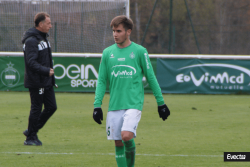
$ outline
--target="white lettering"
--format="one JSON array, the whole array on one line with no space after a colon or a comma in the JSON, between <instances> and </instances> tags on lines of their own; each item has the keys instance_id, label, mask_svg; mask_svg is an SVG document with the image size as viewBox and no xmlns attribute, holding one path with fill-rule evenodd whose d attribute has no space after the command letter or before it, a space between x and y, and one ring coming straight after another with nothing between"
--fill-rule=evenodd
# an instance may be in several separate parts
<instances>
[{"instance_id":1,"label":"white lettering","mask_svg":"<svg viewBox=\"0 0 250 167\"><path fill-rule=\"evenodd\" d=\"M128 75L132 76L133 75L133 71L127 72L126 70L124 71L120 72L122 71L118 71L116 74L114 71L110 74L113 75L116 77L119 75L120 77L120 75L125 76L123 75Z\"/></svg>"},{"instance_id":2,"label":"white lettering","mask_svg":"<svg viewBox=\"0 0 250 167\"><path fill-rule=\"evenodd\" d=\"M76 80L71 80L71 87L76 87Z\"/></svg>"},{"instance_id":3,"label":"white lettering","mask_svg":"<svg viewBox=\"0 0 250 167\"><path fill-rule=\"evenodd\" d=\"M183 74L180 74L176 76L176 81L179 82L183 82Z\"/></svg>"},{"instance_id":4,"label":"white lettering","mask_svg":"<svg viewBox=\"0 0 250 167\"><path fill-rule=\"evenodd\" d=\"M237 77L236 80L237 83L242 84L244 83L244 74L242 73L241 72L240 76Z\"/></svg>"},{"instance_id":5,"label":"white lettering","mask_svg":"<svg viewBox=\"0 0 250 167\"><path fill-rule=\"evenodd\" d=\"M236 155L227 154L227 159L245 159L246 157L246 155L240 155L242 154Z\"/></svg>"},{"instance_id":6,"label":"white lettering","mask_svg":"<svg viewBox=\"0 0 250 167\"><path fill-rule=\"evenodd\" d=\"M186 75L184 77L184 81L187 82L191 81L190 80L190 76Z\"/></svg>"},{"instance_id":7,"label":"white lettering","mask_svg":"<svg viewBox=\"0 0 250 167\"><path fill-rule=\"evenodd\" d=\"M5 75L5 79L14 79L15 81L16 77L15 75L14 75Z\"/></svg>"},{"instance_id":8,"label":"white lettering","mask_svg":"<svg viewBox=\"0 0 250 167\"><path fill-rule=\"evenodd\" d=\"M233 80L237 77L233 76L229 78L230 82L231 83L235 83L235 80Z\"/></svg>"},{"instance_id":9,"label":"white lettering","mask_svg":"<svg viewBox=\"0 0 250 167\"><path fill-rule=\"evenodd\" d=\"M86 65L86 67L82 64L80 67L75 64L73 64L69 65L66 69L62 64L56 64L55 66L54 64L54 69L58 68L59 66L63 71L63 72L61 76L56 76L55 74L55 78L58 79L63 79L66 74L68 78L71 79L76 79L80 77L82 79L89 79L89 73L90 69L89 71L90 68L96 78L98 78L98 74L96 70L93 65ZM70 73L73 74L78 74L74 76L69 75L71 74ZM72 70L72 68L76 68L76 70Z\"/></svg>"},{"instance_id":10,"label":"white lettering","mask_svg":"<svg viewBox=\"0 0 250 167\"><path fill-rule=\"evenodd\" d=\"M208 82L208 78L209 74L207 71L205 74L205 82Z\"/></svg>"},{"instance_id":11,"label":"white lettering","mask_svg":"<svg viewBox=\"0 0 250 167\"><path fill-rule=\"evenodd\" d=\"M118 61L125 61L125 58L118 58Z\"/></svg>"},{"instance_id":12,"label":"white lettering","mask_svg":"<svg viewBox=\"0 0 250 167\"><path fill-rule=\"evenodd\" d=\"M69 66L68 66L66 70L68 78L73 79L75 79L79 77L79 74L78 74L75 76L71 76L69 73L70 68L74 67L78 70L72 70L71 73L80 73L80 69L77 65L73 64Z\"/></svg>"},{"instance_id":13,"label":"white lettering","mask_svg":"<svg viewBox=\"0 0 250 167\"><path fill-rule=\"evenodd\" d=\"M56 76L55 74L55 79L60 79L64 78L66 74L65 71L65 67L61 64L56 64L58 65L54 65L54 71L57 67L61 67L63 70L63 74L60 76Z\"/></svg>"},{"instance_id":14,"label":"white lettering","mask_svg":"<svg viewBox=\"0 0 250 167\"><path fill-rule=\"evenodd\" d=\"M217 76L216 77L212 76L210 79L210 83L212 83L213 80L216 84L217 83L219 79L221 83L224 83L224 79L226 79L227 84L229 81L229 77L227 73L225 72L221 75L222 74L217 74Z\"/></svg>"},{"instance_id":15,"label":"white lettering","mask_svg":"<svg viewBox=\"0 0 250 167\"><path fill-rule=\"evenodd\" d=\"M88 79L89 77L89 69L91 69L91 71L92 71L96 78L98 78L98 73L97 72L93 66L94 65L87 65L85 68L85 79Z\"/></svg>"},{"instance_id":16,"label":"white lettering","mask_svg":"<svg viewBox=\"0 0 250 167\"><path fill-rule=\"evenodd\" d=\"M176 75L176 80L178 83L189 82L191 80L192 80L195 86L199 86L204 82L202 81L213 83L217 83L219 82L223 84L225 81L225 83L238 84L243 84L244 82L244 73L242 73L238 76L232 75L234 76L229 76L227 72L225 72L222 74L218 74L215 76L213 76L209 77L209 73L207 72L200 77L199 79L197 78L196 77L192 71L190 71L190 76L188 75L180 74ZM233 88L229 86L228 88L227 86L226 89L233 89ZM215 88L219 89L219 87L217 87ZM225 87L221 86L224 88L226 88ZM241 86L240 88L242 88Z\"/></svg>"},{"instance_id":17,"label":"white lettering","mask_svg":"<svg viewBox=\"0 0 250 167\"><path fill-rule=\"evenodd\" d=\"M85 69L83 63L81 66L81 79L84 79L84 71Z\"/></svg>"},{"instance_id":18,"label":"white lettering","mask_svg":"<svg viewBox=\"0 0 250 167\"><path fill-rule=\"evenodd\" d=\"M243 90L244 88L244 86L237 85L231 86L220 86L212 85L211 84L210 89L216 89L220 90L218 89L223 90L229 90L227 89L232 90Z\"/></svg>"},{"instance_id":19,"label":"white lettering","mask_svg":"<svg viewBox=\"0 0 250 167\"><path fill-rule=\"evenodd\" d=\"M88 87L96 87L97 84L97 80L91 80L83 79L85 80L76 79L78 80L73 79L72 81L71 79L71 87L77 87L81 86L85 88Z\"/></svg>"},{"instance_id":20,"label":"white lettering","mask_svg":"<svg viewBox=\"0 0 250 167\"><path fill-rule=\"evenodd\" d=\"M193 73L194 72L190 72L191 77L193 82L196 86L200 86L203 81L205 77L203 74L202 77L198 80L196 79Z\"/></svg>"},{"instance_id":21,"label":"white lettering","mask_svg":"<svg viewBox=\"0 0 250 167\"><path fill-rule=\"evenodd\" d=\"M145 52L144 56L145 54L145 58L147 67L147 69L151 68L149 66L148 58L147 60L147 54Z\"/></svg>"}]
</instances>

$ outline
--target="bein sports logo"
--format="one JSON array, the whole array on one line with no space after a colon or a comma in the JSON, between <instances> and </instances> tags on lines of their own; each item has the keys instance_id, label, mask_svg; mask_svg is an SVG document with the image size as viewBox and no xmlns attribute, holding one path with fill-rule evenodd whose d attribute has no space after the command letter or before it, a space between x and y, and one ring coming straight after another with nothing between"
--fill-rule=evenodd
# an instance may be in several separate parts
<instances>
[{"instance_id":1,"label":"bein sports logo","mask_svg":"<svg viewBox=\"0 0 250 167\"><path fill-rule=\"evenodd\" d=\"M212 75L208 72L204 72L204 74L198 77L196 76L195 75L193 71L189 71L189 74L186 75L182 73L177 75L175 80L179 83L190 82L191 80L196 87L197 87L201 85L203 83L209 84L211 89L243 89L244 79L244 73L250 76L250 70L246 68L240 66L229 64L219 64L213 63L215 64L202 64L192 65L180 68L177 70L182 70L197 67L220 67L227 68L240 71L242 73L235 75L229 75L229 72L217 73L216 75Z\"/></svg>"},{"instance_id":2,"label":"bein sports logo","mask_svg":"<svg viewBox=\"0 0 250 167\"><path fill-rule=\"evenodd\" d=\"M54 70L56 71L55 78L56 79L60 80L65 78L65 77L71 80L70 83L72 88L73 87L80 87L89 88L93 87L92 88L96 87L97 83L98 74L94 66L90 64L86 65L82 64L79 66L75 64L71 64L67 67L61 64L57 64L55 65L54 66ZM90 70L94 76L94 78L89 76Z\"/></svg>"},{"instance_id":3,"label":"bein sports logo","mask_svg":"<svg viewBox=\"0 0 250 167\"><path fill-rule=\"evenodd\" d=\"M136 74L136 69L133 67L125 65L115 65L117 66L113 66L112 68L116 68L112 71L111 75L117 77L119 76L121 78L132 78L132 75ZM119 71L121 70L117 71L116 69L117 69L118 66L120 70L122 66L122 69L124 70ZM124 69L125 68L127 69Z\"/></svg>"},{"instance_id":4,"label":"bein sports logo","mask_svg":"<svg viewBox=\"0 0 250 167\"><path fill-rule=\"evenodd\" d=\"M8 67L3 70L1 74L1 80L4 85L8 87L13 87L18 84L20 79L20 75L18 71L14 68L12 67L15 65L10 62L11 63L7 64Z\"/></svg>"}]
</instances>

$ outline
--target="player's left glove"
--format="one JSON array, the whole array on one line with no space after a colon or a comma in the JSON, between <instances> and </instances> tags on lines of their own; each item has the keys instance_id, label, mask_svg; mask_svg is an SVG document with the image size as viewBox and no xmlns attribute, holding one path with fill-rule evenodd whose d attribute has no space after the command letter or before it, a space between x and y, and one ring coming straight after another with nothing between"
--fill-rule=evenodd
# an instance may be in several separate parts
<instances>
[{"instance_id":1,"label":"player's left glove","mask_svg":"<svg viewBox=\"0 0 250 167\"><path fill-rule=\"evenodd\" d=\"M95 121L96 122L99 124L102 124L101 120L103 120L103 113L101 108L94 108L93 114L93 118Z\"/></svg>"},{"instance_id":2,"label":"player's left glove","mask_svg":"<svg viewBox=\"0 0 250 167\"><path fill-rule=\"evenodd\" d=\"M170 114L170 111L166 105L165 103L164 105L158 106L158 111L160 118L164 119L162 120L165 121Z\"/></svg>"}]
</instances>

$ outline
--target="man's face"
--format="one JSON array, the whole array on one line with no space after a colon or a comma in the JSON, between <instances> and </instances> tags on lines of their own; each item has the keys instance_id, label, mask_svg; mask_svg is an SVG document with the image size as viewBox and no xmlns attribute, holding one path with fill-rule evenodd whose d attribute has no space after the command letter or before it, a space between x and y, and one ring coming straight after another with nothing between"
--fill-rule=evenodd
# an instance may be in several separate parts
<instances>
[{"instance_id":1,"label":"man's face","mask_svg":"<svg viewBox=\"0 0 250 167\"><path fill-rule=\"evenodd\" d=\"M121 46L126 43L127 40L128 42L127 38L128 39L131 32L131 30L130 29L126 31L125 30L125 29L122 24L120 24L116 27L113 27L113 36L116 43Z\"/></svg>"},{"instance_id":2,"label":"man's face","mask_svg":"<svg viewBox=\"0 0 250 167\"><path fill-rule=\"evenodd\" d=\"M51 21L49 17L45 17L47 18L43 21L39 23L39 26L42 32L47 33L49 32L50 28L52 28Z\"/></svg>"}]
</instances>

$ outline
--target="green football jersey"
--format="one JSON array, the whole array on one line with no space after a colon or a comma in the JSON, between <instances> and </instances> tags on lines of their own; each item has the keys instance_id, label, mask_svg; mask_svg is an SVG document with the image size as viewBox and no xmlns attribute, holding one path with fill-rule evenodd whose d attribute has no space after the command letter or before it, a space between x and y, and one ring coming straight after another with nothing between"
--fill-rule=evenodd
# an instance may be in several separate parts
<instances>
[{"instance_id":1,"label":"green football jersey","mask_svg":"<svg viewBox=\"0 0 250 167\"><path fill-rule=\"evenodd\" d=\"M147 50L143 47L133 42L129 46L125 48L119 48L116 44L112 45L104 50L103 53L99 69L99 71L96 91L95 96L94 108L101 107L102 102L106 89L106 85L108 81L109 85L109 90L110 96L109 107L108 111L120 110L125 109L137 109L141 111L143 107L144 97L144 88L142 80L144 74L149 85L152 90L157 102L158 106L164 104L164 100L162 96L161 90L155 76L148 54Z\"/></svg>"}]
</instances>

